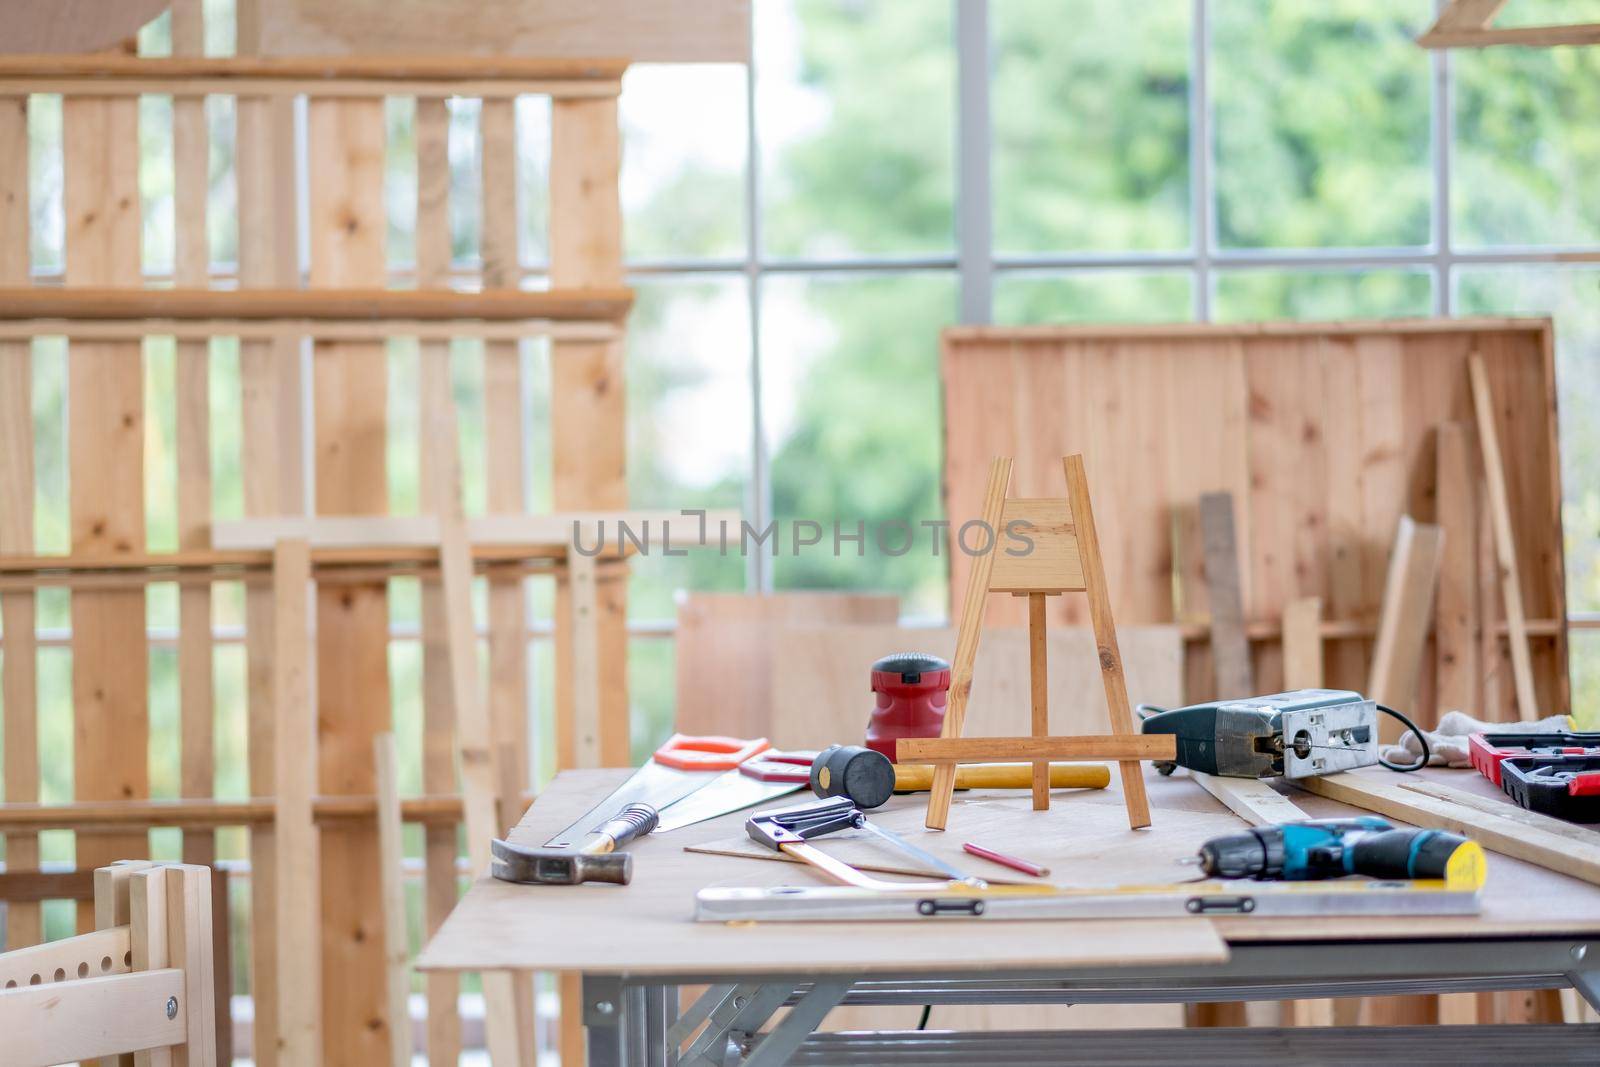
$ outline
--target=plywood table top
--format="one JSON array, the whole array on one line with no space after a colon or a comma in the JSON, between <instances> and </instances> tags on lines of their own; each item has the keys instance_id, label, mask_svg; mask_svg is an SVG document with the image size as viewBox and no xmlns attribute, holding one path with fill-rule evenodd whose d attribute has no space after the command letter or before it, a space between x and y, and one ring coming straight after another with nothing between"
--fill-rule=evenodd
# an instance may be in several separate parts
<instances>
[{"instance_id":1,"label":"plywood table top","mask_svg":"<svg viewBox=\"0 0 1600 1067\"><path fill-rule=\"evenodd\" d=\"M705 886L823 884L808 869L790 862L685 850L690 846L738 851L745 811L636 842L632 885L521 886L479 878L418 959L426 970L538 969L608 974L739 975L799 970L863 975L1036 970L1223 962L1229 941L1314 940L1600 934L1600 888L1492 853L1482 915L1469 917L1276 919L1248 918L1115 921L1016 921L751 924L736 926L693 922L693 894ZM1241 830L1245 824L1181 773L1165 779L1146 769L1154 826L1129 831L1118 790L1055 791L1049 812L1032 812L1027 793L958 792L944 834L921 828L926 794L897 797L870 817L973 873L998 881L1014 875L961 852L961 842L971 840L1046 864L1057 884L1091 886L1179 881L1196 877L1197 869L1184 863L1208 837ZM515 843L537 847L626 777L621 770L563 772L510 834ZM856 864L893 866L905 860L861 834L824 838L826 851ZM1314 818L1353 814L1347 806L1292 790L1294 800ZM1454 786L1494 791L1473 772L1429 771ZM802 802L800 794L767 806Z\"/></svg>"}]
</instances>

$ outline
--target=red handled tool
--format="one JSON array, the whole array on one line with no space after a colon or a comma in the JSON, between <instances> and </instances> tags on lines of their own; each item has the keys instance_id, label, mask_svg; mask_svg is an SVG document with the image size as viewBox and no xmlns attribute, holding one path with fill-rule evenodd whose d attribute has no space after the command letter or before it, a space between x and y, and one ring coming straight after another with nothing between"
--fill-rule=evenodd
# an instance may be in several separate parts
<instances>
[{"instance_id":1,"label":"red handled tool","mask_svg":"<svg viewBox=\"0 0 1600 1067\"><path fill-rule=\"evenodd\" d=\"M750 740L714 736L700 737L675 734L654 752L651 759L616 790L544 844L548 848L571 848L622 808L632 804L648 804L658 812L714 781L721 775L771 747L765 738Z\"/></svg>"}]
</instances>

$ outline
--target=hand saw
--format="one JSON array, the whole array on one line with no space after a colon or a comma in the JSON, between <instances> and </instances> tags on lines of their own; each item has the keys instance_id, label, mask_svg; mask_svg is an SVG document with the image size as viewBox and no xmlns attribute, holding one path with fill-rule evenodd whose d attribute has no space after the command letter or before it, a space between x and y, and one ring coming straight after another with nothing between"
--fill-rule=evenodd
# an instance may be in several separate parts
<instances>
[{"instance_id":1,"label":"hand saw","mask_svg":"<svg viewBox=\"0 0 1600 1067\"><path fill-rule=\"evenodd\" d=\"M737 767L746 760L770 747L766 738L747 740L717 736L700 737L675 734L656 750L652 758L617 789L545 843L548 848L570 848L621 809L631 804L647 804L659 811L713 781L722 773Z\"/></svg>"}]
</instances>

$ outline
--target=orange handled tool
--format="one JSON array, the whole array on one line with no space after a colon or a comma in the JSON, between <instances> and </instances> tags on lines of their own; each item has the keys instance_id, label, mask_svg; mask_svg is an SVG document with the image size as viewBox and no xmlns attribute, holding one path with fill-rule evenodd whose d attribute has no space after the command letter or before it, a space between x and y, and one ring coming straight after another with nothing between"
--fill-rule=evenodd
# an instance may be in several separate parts
<instances>
[{"instance_id":1,"label":"orange handled tool","mask_svg":"<svg viewBox=\"0 0 1600 1067\"><path fill-rule=\"evenodd\" d=\"M619 810L631 804L647 804L659 811L687 796L771 746L765 738L749 740L724 737L700 737L675 734L656 750L652 758L617 789L546 843L545 848L572 848Z\"/></svg>"}]
</instances>

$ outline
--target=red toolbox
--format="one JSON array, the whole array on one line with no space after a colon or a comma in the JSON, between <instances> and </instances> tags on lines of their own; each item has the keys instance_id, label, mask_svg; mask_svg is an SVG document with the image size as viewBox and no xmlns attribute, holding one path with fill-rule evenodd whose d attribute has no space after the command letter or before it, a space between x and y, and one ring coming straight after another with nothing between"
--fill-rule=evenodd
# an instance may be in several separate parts
<instances>
[{"instance_id":1,"label":"red toolbox","mask_svg":"<svg viewBox=\"0 0 1600 1067\"><path fill-rule=\"evenodd\" d=\"M1510 756L1581 756L1600 757L1600 733L1495 731L1476 733L1469 736L1469 753L1473 766L1503 790L1501 762Z\"/></svg>"}]
</instances>

